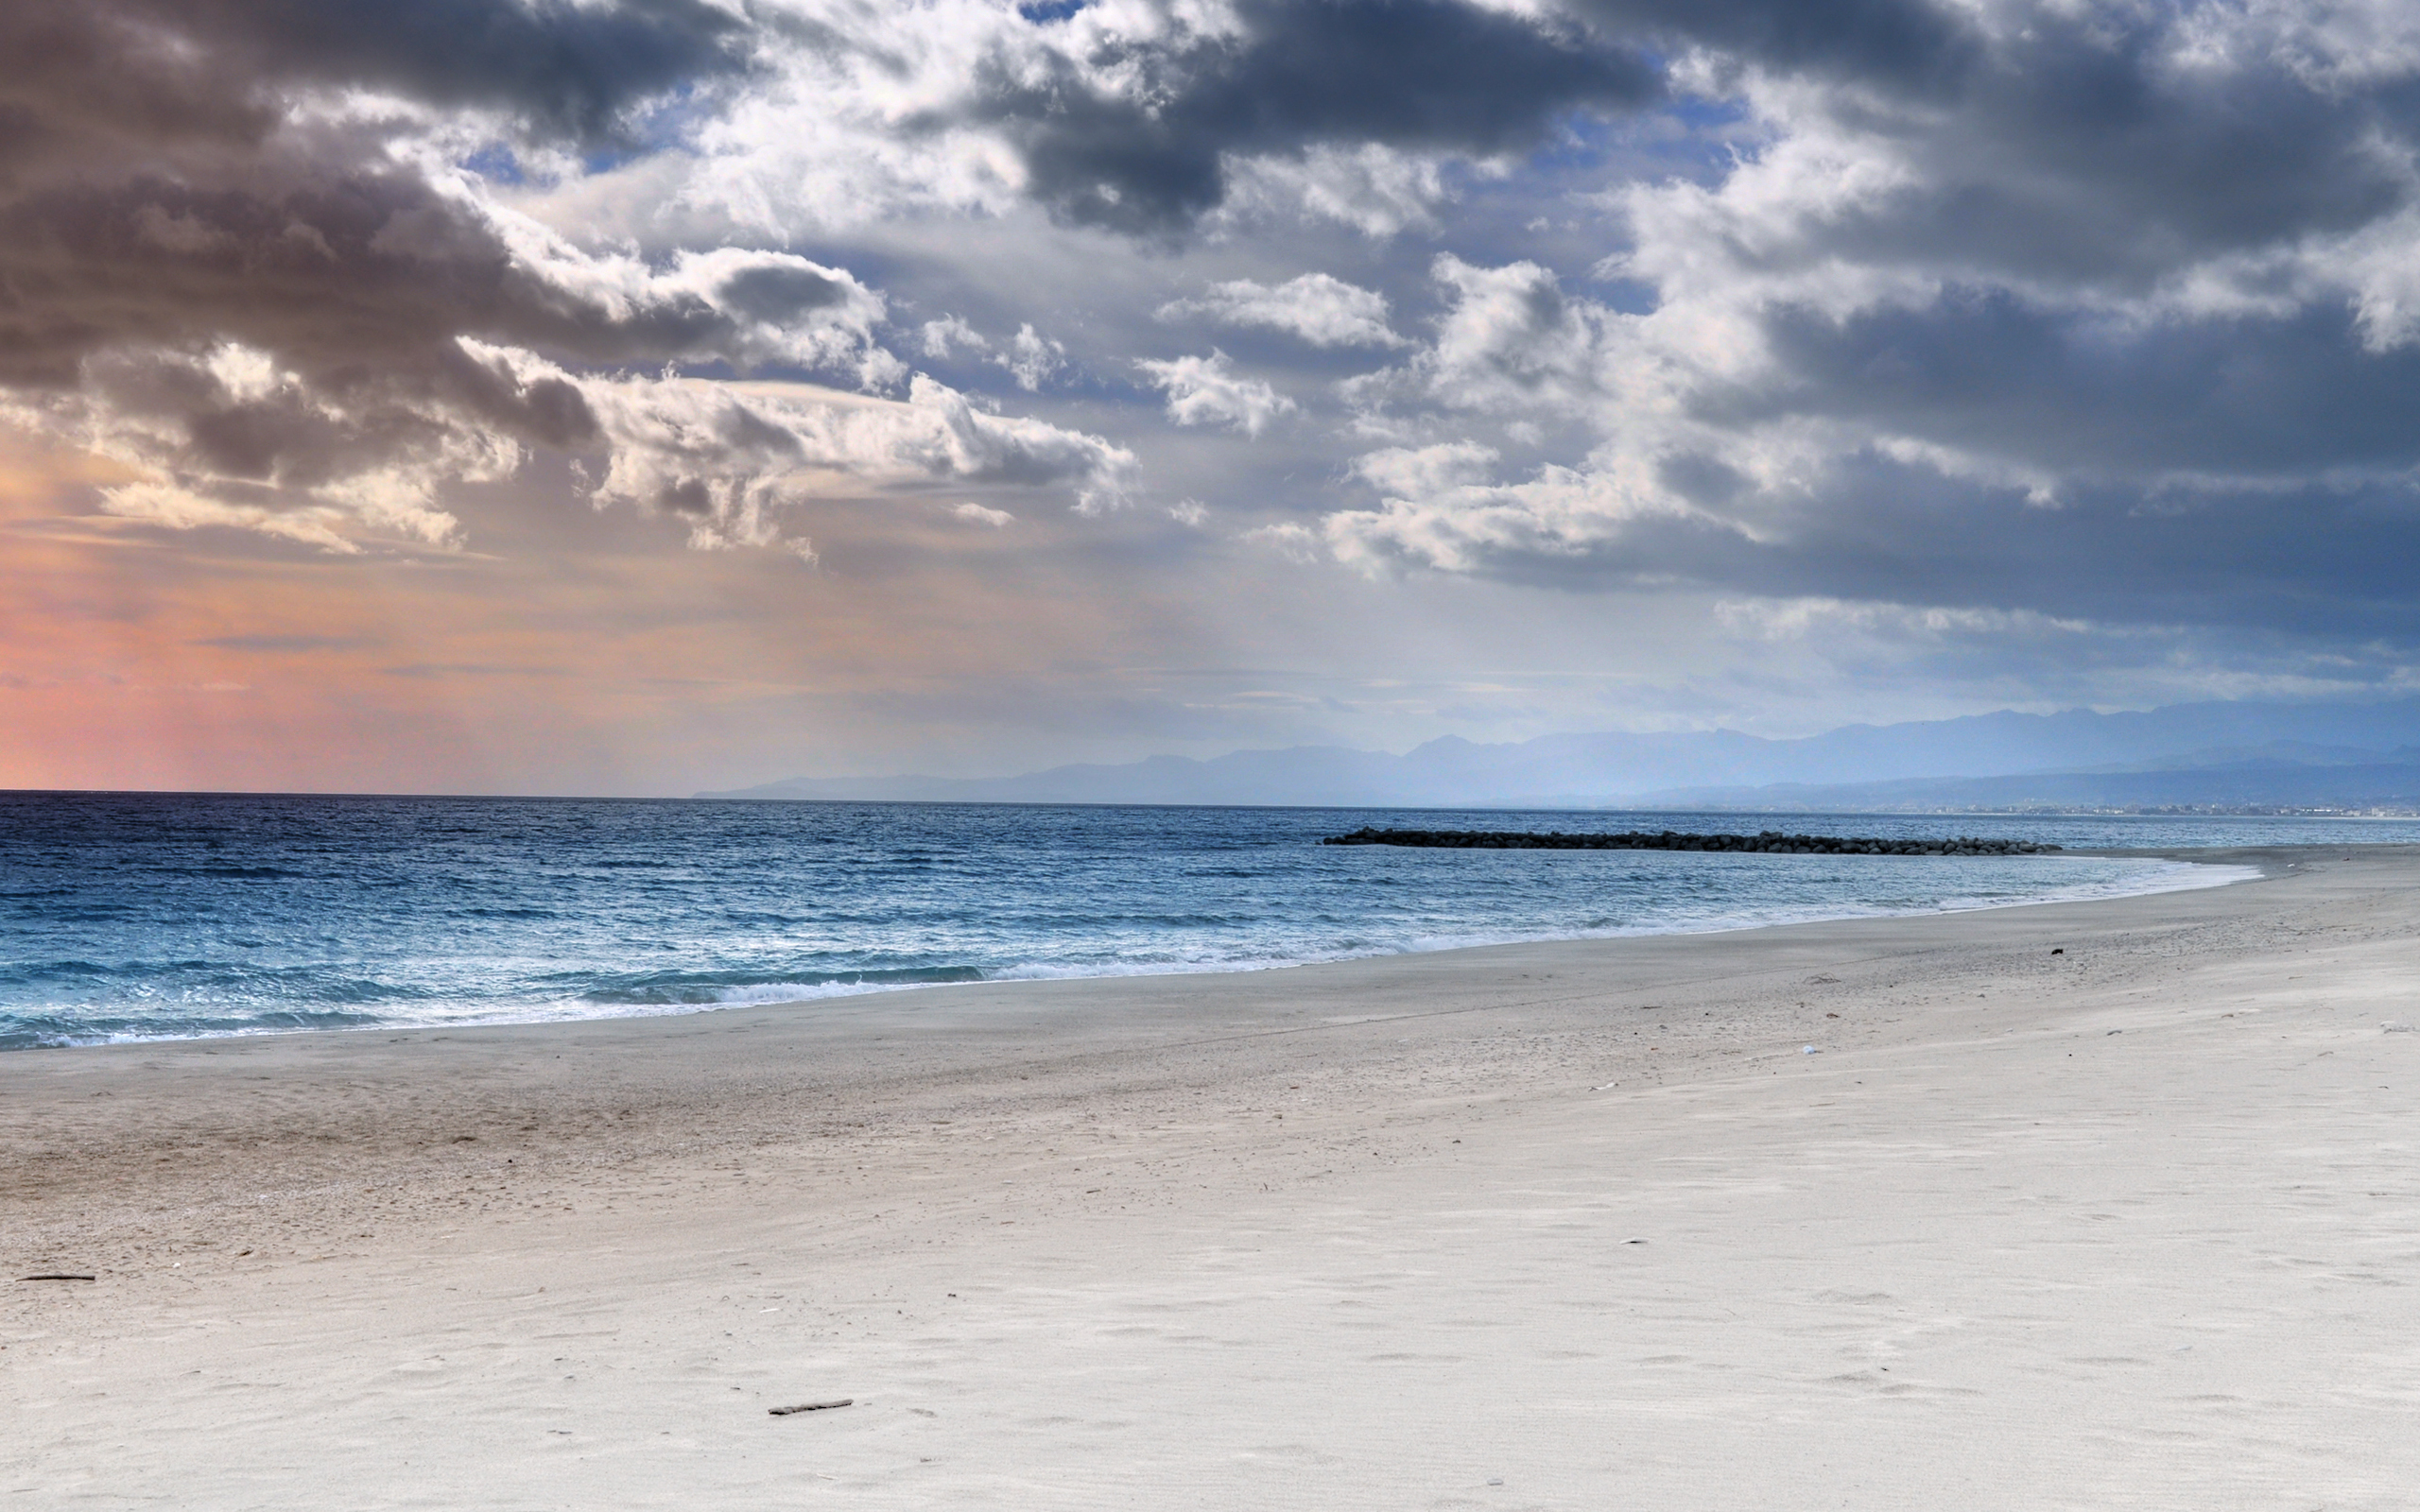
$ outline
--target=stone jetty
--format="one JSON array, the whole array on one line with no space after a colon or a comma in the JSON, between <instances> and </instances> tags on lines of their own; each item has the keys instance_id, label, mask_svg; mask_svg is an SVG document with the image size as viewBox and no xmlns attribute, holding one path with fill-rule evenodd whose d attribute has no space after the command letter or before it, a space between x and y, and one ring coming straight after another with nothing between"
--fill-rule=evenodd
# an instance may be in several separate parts
<instances>
[{"instance_id":1,"label":"stone jetty","mask_svg":"<svg viewBox=\"0 0 2420 1512\"><path fill-rule=\"evenodd\" d=\"M2060 851L2061 846L2009 839L1958 837L1927 839L1810 835L1767 831L1754 834L1694 833L1671 831L1603 833L1449 831L1363 828L1351 833L1322 838L1322 846L1380 845L1421 848L1563 850L1648 850L1750 853L1940 856L2003 856Z\"/></svg>"}]
</instances>

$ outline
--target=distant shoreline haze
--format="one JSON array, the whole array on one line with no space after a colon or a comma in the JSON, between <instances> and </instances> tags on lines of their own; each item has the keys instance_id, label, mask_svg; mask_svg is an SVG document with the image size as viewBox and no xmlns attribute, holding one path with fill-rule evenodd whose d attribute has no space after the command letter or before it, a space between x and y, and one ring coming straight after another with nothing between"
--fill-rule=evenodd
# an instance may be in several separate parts
<instances>
[{"instance_id":1,"label":"distant shoreline haze","mask_svg":"<svg viewBox=\"0 0 2420 1512\"><path fill-rule=\"evenodd\" d=\"M1401 755L1336 746L1243 750L1206 760L1163 755L1131 763L1073 765L999 778L874 776L787 780L695 796L717 799L1429 807L1731 807L1763 809L2259 809L2420 810L2420 697L2368 703L2208 702L2111 714L2079 709L2048 715L2011 712L1884 726L1854 725L1806 738L1772 740L1727 730L1675 733L1551 734L1517 744L1483 745L1446 735Z\"/></svg>"}]
</instances>

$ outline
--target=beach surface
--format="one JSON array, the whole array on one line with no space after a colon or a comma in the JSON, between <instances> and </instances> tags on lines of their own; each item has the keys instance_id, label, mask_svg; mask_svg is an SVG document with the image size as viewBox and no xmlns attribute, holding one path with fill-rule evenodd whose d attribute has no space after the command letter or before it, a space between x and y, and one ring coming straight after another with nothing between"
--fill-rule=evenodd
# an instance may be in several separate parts
<instances>
[{"instance_id":1,"label":"beach surface","mask_svg":"<svg viewBox=\"0 0 2420 1512\"><path fill-rule=\"evenodd\" d=\"M2268 871L2265 881L2144 898L1681 936L1500 947L1250 973L959 987L648 1020L130 1045L0 1056L0 1495L22 1507L2408 1508L2420 1476L2420 849L2209 853Z\"/></svg>"}]
</instances>

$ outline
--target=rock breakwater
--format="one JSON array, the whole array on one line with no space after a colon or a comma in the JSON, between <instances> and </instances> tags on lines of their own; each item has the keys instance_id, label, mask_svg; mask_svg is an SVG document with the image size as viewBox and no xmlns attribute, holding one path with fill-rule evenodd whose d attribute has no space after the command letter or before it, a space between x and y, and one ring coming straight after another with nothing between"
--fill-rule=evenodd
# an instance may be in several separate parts
<instances>
[{"instance_id":1,"label":"rock breakwater","mask_svg":"<svg viewBox=\"0 0 2420 1512\"><path fill-rule=\"evenodd\" d=\"M1323 838L1320 844L1333 846L1370 845L1454 849L1646 850L1750 853L1940 856L2002 856L2060 851L2059 845L2009 839L1953 837L1926 839L1811 835L1768 831L1754 834L1696 833L1670 831L1601 833L1450 831L1364 828L1350 833Z\"/></svg>"}]
</instances>

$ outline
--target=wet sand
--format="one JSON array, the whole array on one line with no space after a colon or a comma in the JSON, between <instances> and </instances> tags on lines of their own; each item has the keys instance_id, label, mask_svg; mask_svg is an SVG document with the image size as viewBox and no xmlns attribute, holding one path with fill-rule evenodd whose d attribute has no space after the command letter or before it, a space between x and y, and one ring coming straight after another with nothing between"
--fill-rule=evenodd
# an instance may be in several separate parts
<instances>
[{"instance_id":1,"label":"wet sand","mask_svg":"<svg viewBox=\"0 0 2420 1512\"><path fill-rule=\"evenodd\" d=\"M2392 1507L2419 1484L2420 1035L2382 1027L2420 1022L2420 851L2384 848L2247 854L2271 879L2206 892L1705 936L1495 948L1245 974L964 987L673 1018L431 1032L291 1036L0 1056L0 1492L30 1506L345 1507ZM844 1398L852 1406L776 1418L769 1408Z\"/></svg>"}]
</instances>

